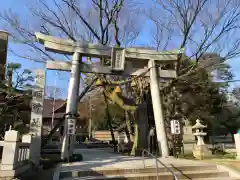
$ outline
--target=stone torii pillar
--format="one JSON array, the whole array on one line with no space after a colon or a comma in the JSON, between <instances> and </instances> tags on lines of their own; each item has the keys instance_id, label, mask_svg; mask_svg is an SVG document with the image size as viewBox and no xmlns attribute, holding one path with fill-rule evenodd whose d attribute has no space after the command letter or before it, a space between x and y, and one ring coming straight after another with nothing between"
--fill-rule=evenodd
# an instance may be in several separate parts
<instances>
[{"instance_id":1,"label":"stone torii pillar","mask_svg":"<svg viewBox=\"0 0 240 180\"><path fill-rule=\"evenodd\" d=\"M150 68L150 85L152 101L154 116L155 124L156 128L156 132L159 150L159 151L161 154L161 156L165 157L169 156L169 151L167 138L165 129L164 120L162 109L163 109L162 106L161 98L159 84L158 73L155 61L156 60L150 59L148 63L148 67Z\"/></svg>"},{"instance_id":2,"label":"stone torii pillar","mask_svg":"<svg viewBox=\"0 0 240 180\"><path fill-rule=\"evenodd\" d=\"M79 65L81 61L81 57L79 53L77 52L73 53L72 64L70 78L68 93L67 104L66 109L66 113L70 115L66 115L66 118L64 126L64 131L62 144L61 155L61 159L63 159L64 160L69 158L69 154L71 156L73 153L74 140L74 136L71 134L69 134L69 129L68 125L70 120L69 119L71 115L73 116L77 114L78 101L77 101L79 94L80 74L80 72Z\"/></svg>"}]
</instances>

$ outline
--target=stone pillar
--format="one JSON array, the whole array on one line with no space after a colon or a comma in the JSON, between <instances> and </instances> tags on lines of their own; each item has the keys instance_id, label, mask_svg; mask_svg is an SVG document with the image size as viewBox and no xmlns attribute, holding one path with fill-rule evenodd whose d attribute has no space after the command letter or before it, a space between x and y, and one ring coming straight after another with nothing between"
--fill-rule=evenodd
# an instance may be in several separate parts
<instances>
[{"instance_id":1,"label":"stone pillar","mask_svg":"<svg viewBox=\"0 0 240 180\"><path fill-rule=\"evenodd\" d=\"M184 154L192 154L193 148L193 146L195 142L195 138L192 131L192 127L187 119L185 122L185 125L183 127L183 142Z\"/></svg>"},{"instance_id":2,"label":"stone pillar","mask_svg":"<svg viewBox=\"0 0 240 180\"><path fill-rule=\"evenodd\" d=\"M234 134L235 143L236 151L236 159L240 159L240 134Z\"/></svg>"},{"instance_id":3,"label":"stone pillar","mask_svg":"<svg viewBox=\"0 0 240 180\"><path fill-rule=\"evenodd\" d=\"M30 128L29 133L33 135L33 138L31 144L31 153L35 155L33 156L31 156L31 160L35 165L39 165L40 161L41 153L41 146L42 128L43 108L44 95L45 77L45 69L38 69L36 71L35 88L33 89L32 106L31 113Z\"/></svg>"},{"instance_id":4,"label":"stone pillar","mask_svg":"<svg viewBox=\"0 0 240 180\"><path fill-rule=\"evenodd\" d=\"M150 68L150 85L151 93L153 108L154 116L156 131L157 138L158 144L159 152L162 157L166 157L169 156L169 151L167 137L165 129L164 119L163 114L161 98L159 84L160 78L158 78L158 68L157 68L154 60L152 59L150 59L148 63L148 67Z\"/></svg>"},{"instance_id":5,"label":"stone pillar","mask_svg":"<svg viewBox=\"0 0 240 180\"><path fill-rule=\"evenodd\" d=\"M3 155L2 155L1 170L14 170L16 168L18 155L18 149L17 144L19 141L19 132L14 130L9 130L11 131L6 131L4 139Z\"/></svg>"}]
</instances>

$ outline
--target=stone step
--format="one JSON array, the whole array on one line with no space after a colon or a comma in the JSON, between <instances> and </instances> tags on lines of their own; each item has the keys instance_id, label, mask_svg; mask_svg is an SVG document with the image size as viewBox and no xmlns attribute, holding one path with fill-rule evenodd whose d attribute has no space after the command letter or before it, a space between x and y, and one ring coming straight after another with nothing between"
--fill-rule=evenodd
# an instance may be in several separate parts
<instances>
[{"instance_id":1,"label":"stone step","mask_svg":"<svg viewBox=\"0 0 240 180\"><path fill-rule=\"evenodd\" d=\"M83 171L85 170L75 170L63 172L60 172L60 178L75 177L94 176L103 176L114 175L129 174L138 173L136 174L143 173L156 173L156 167L147 167L149 168L145 168L131 169L133 168L127 169L112 169L114 168L108 169L104 168L104 169L99 168L94 170L89 171L89 170ZM215 170L217 170L217 169L216 165L207 165L203 166L175 166L170 168L175 172L192 171ZM159 173L163 172L167 172L169 171L165 168L159 165L158 171Z\"/></svg>"},{"instance_id":2,"label":"stone step","mask_svg":"<svg viewBox=\"0 0 240 180\"><path fill-rule=\"evenodd\" d=\"M129 174L114 175L96 176L92 176L78 177L60 178L62 180L106 180L104 179L109 180L153 180L157 179L156 174L157 173L133 173ZM220 177L217 179L222 178L223 178L226 180L231 179L228 172L224 172L213 170L204 170L200 171L186 171L182 173L178 172L176 173L179 180L190 179L195 179L199 178L204 179L215 178ZM159 179L168 180L172 180L173 178L170 172L162 172L158 174Z\"/></svg>"}]
</instances>

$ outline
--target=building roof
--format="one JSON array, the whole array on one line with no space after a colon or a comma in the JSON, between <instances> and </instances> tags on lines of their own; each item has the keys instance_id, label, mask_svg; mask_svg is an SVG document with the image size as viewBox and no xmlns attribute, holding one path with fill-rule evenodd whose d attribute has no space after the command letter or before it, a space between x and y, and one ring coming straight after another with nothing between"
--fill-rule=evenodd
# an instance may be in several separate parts
<instances>
[{"instance_id":1,"label":"building roof","mask_svg":"<svg viewBox=\"0 0 240 180\"><path fill-rule=\"evenodd\" d=\"M52 118L53 107L54 101L55 100L50 99L44 99L43 106L44 107L43 114L43 118ZM65 106L64 108L60 108L61 106L65 101L61 99L56 99L55 101L55 105L54 110L55 110L54 117L57 119L62 118L64 116L65 112Z\"/></svg>"},{"instance_id":2,"label":"building roof","mask_svg":"<svg viewBox=\"0 0 240 180\"><path fill-rule=\"evenodd\" d=\"M63 118L65 114L66 108L66 106L61 106L64 104L65 100L57 99L59 100L55 100L55 107L54 120L58 120L57 121ZM43 120L50 119L52 118L53 106L53 100L51 99L44 99L44 104L43 102L44 107L43 114ZM82 116L77 118L78 119L76 123L81 126L86 126L86 125L88 121L86 118L86 115L82 114Z\"/></svg>"}]
</instances>

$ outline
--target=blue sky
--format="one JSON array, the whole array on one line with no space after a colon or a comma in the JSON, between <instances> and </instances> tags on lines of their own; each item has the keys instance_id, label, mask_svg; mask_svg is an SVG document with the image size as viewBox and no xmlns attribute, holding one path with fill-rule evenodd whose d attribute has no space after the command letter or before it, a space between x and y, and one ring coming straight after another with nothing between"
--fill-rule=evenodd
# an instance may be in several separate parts
<instances>
[{"instance_id":1,"label":"blue sky","mask_svg":"<svg viewBox=\"0 0 240 180\"><path fill-rule=\"evenodd\" d=\"M65 72L66 73L61 73L60 77L57 77L55 71L47 71L46 75L47 75L46 85L49 86L53 86L54 84L55 78L57 78L57 87L62 89L62 97L66 97L67 95L68 83L69 77L69 73ZM2 12L7 9L11 8L12 12L20 12L22 17L27 21L29 17L30 20L32 18L28 16L27 12L27 8L23 5L23 1L11 0L3 0L5 1L1 1L0 12ZM44 68L44 64L42 63L38 63L24 59L18 57L9 52L7 57L9 62L17 62L21 63L23 68L33 70L39 68ZM237 59L231 59L229 62L232 68L232 70L235 76L235 79L240 79L240 63L239 61L240 59L236 58ZM145 44L145 42L150 39L149 38L146 34L150 34L148 27L148 23L145 23L145 27L148 29L143 29L143 31L139 37L137 45ZM9 44L9 48L13 49L20 49L24 52L24 48L23 48L18 45L17 45L10 41ZM4 29L5 24L1 22L0 23L0 29ZM240 84L238 83L232 83L232 86L236 86Z\"/></svg>"}]
</instances>

